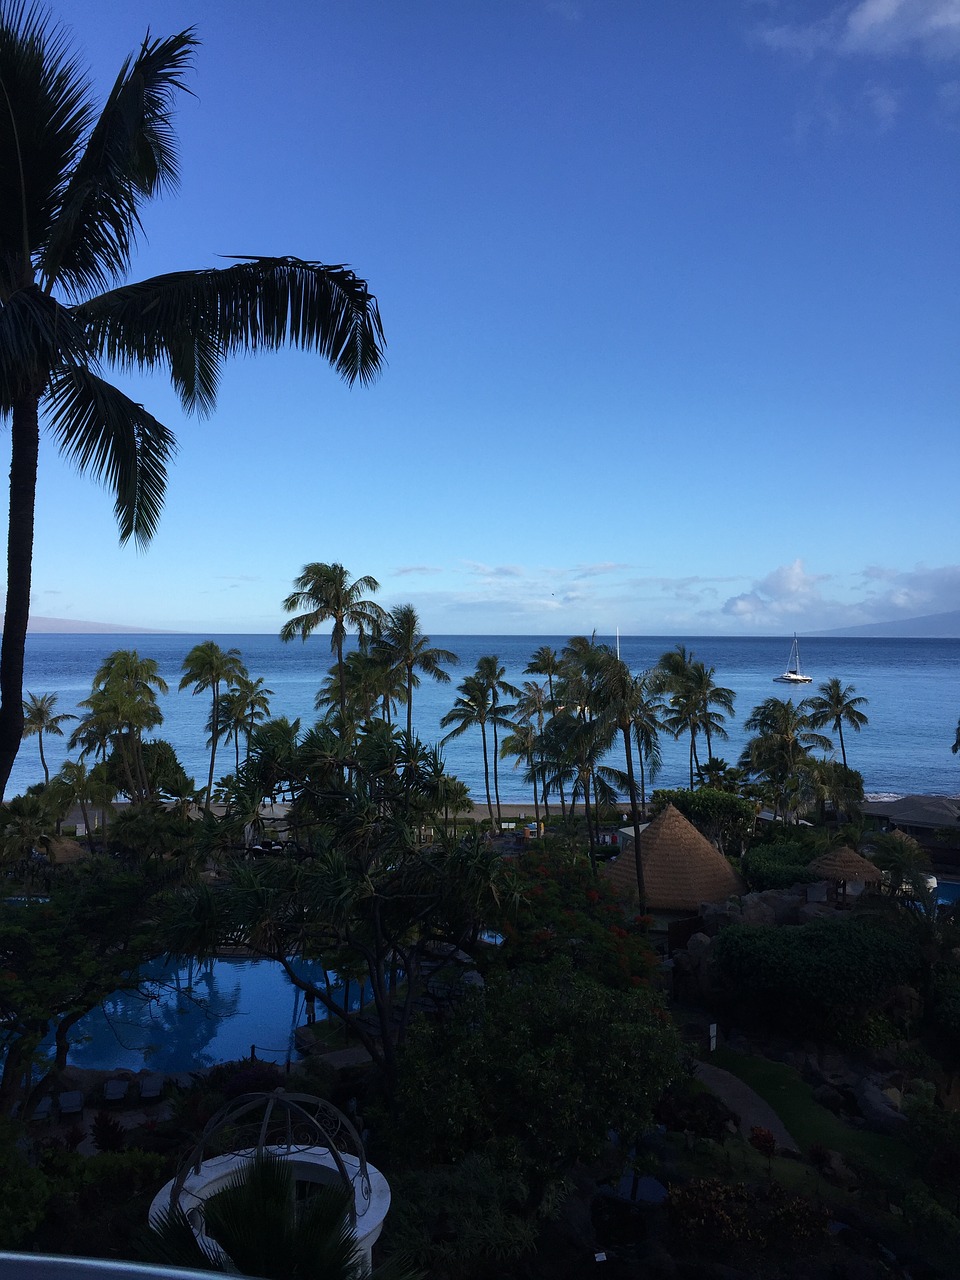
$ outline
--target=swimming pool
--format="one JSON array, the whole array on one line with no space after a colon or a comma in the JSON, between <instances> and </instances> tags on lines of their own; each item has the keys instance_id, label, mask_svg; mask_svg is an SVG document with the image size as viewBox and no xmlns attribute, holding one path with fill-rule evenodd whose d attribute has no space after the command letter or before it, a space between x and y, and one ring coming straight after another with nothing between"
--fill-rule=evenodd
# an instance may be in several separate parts
<instances>
[{"instance_id":1,"label":"swimming pool","mask_svg":"<svg viewBox=\"0 0 960 1280\"><path fill-rule=\"evenodd\" d=\"M79 1068L106 1070L123 1069L174 1073L201 1070L223 1062L249 1057L253 1045L258 1058L280 1063L293 1055L293 1030L304 1018L304 996L292 983L280 965L270 960L220 958L202 962L185 960L166 965L157 961L143 970L144 992L116 992L77 1023L72 1032L68 1063ZM297 972L323 983L323 968L319 963L300 962ZM351 983L348 994L350 1008L358 1009L362 992L358 983ZM325 1016L321 1005L317 1005L317 1017ZM336 998L342 1003L343 987Z\"/></svg>"}]
</instances>

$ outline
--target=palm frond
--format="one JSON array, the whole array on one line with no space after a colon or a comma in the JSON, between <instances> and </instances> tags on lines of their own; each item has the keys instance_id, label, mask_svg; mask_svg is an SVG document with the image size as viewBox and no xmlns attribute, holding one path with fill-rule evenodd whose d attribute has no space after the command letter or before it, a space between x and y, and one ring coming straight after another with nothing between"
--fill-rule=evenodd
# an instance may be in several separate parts
<instances>
[{"instance_id":1,"label":"palm frond","mask_svg":"<svg viewBox=\"0 0 960 1280\"><path fill-rule=\"evenodd\" d=\"M125 61L103 109L73 169L41 257L40 269L47 284L57 281L75 295L106 287L128 270L132 248L141 225L137 206L142 200L176 184L178 173L176 139L171 123L175 94L186 89L183 78L198 42L192 28L162 40L145 39L137 58Z\"/></svg>"},{"instance_id":2,"label":"palm frond","mask_svg":"<svg viewBox=\"0 0 960 1280\"><path fill-rule=\"evenodd\" d=\"M185 408L209 411L216 394L221 359L242 350L275 350L287 344L319 353L348 383L373 381L382 366L383 333L376 299L350 268L288 258L249 258L227 268L172 273L115 289L81 305L77 311L95 349L103 356L125 368L168 367Z\"/></svg>"},{"instance_id":3,"label":"palm frond","mask_svg":"<svg viewBox=\"0 0 960 1280\"><path fill-rule=\"evenodd\" d=\"M85 335L70 311L34 286L14 291L5 301L0 301L0 413L10 410L17 399L25 395L36 395L37 386L45 383L47 369L59 362L82 365L91 363Z\"/></svg>"},{"instance_id":4,"label":"palm frond","mask_svg":"<svg viewBox=\"0 0 960 1280\"><path fill-rule=\"evenodd\" d=\"M53 23L48 12L40 6L6 1L0 4L0 164L5 186L0 206L0 270L6 275L14 264L22 270L47 237L68 174L94 116L87 80L69 51L64 29ZM15 277L3 282L13 287Z\"/></svg>"},{"instance_id":5,"label":"palm frond","mask_svg":"<svg viewBox=\"0 0 960 1280\"><path fill-rule=\"evenodd\" d=\"M49 420L62 452L74 460L82 472L88 471L115 492L115 511L123 543L133 536L142 547L150 540L159 522L166 482L166 463L176 448L172 433L137 403L88 370L61 365L51 378L49 389Z\"/></svg>"}]
</instances>

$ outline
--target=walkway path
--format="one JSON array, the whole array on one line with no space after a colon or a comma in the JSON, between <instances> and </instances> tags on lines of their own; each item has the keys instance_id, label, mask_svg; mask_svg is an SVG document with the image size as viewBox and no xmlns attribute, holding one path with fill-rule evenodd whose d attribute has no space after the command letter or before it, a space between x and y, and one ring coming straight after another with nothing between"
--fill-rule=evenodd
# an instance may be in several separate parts
<instances>
[{"instance_id":1,"label":"walkway path","mask_svg":"<svg viewBox=\"0 0 960 1280\"><path fill-rule=\"evenodd\" d=\"M749 1086L730 1072L707 1063L697 1062L695 1073L697 1079L720 1098L724 1103L740 1117L740 1132L748 1140L752 1127L763 1127L773 1133L779 1148L799 1154L799 1148L772 1107Z\"/></svg>"}]
</instances>

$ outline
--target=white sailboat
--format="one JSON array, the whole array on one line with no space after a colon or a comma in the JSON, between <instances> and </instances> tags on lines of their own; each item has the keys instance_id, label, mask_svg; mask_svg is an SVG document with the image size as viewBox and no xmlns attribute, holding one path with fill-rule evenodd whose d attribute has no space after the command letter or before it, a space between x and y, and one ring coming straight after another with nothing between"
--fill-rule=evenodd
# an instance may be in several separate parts
<instances>
[{"instance_id":1,"label":"white sailboat","mask_svg":"<svg viewBox=\"0 0 960 1280\"><path fill-rule=\"evenodd\" d=\"M775 682L791 684L804 684L812 682L812 677L802 673L799 654L798 639L795 632L793 640L787 667L783 674L773 678Z\"/></svg>"}]
</instances>

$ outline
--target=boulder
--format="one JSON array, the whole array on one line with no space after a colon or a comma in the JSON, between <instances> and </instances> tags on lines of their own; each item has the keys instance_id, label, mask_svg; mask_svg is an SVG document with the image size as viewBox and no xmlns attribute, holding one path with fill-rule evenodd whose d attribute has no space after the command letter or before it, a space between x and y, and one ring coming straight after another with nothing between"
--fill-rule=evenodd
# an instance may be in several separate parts
<instances>
[{"instance_id":1,"label":"boulder","mask_svg":"<svg viewBox=\"0 0 960 1280\"><path fill-rule=\"evenodd\" d=\"M857 1184L857 1175L847 1166L839 1152L829 1149L821 1166L821 1171L825 1179L832 1184L851 1191Z\"/></svg>"},{"instance_id":2,"label":"boulder","mask_svg":"<svg viewBox=\"0 0 960 1280\"><path fill-rule=\"evenodd\" d=\"M825 1083L814 1089L812 1095L813 1099L820 1105L837 1114L843 1109L844 1099L840 1091L831 1085Z\"/></svg>"},{"instance_id":3,"label":"boulder","mask_svg":"<svg viewBox=\"0 0 960 1280\"><path fill-rule=\"evenodd\" d=\"M742 916L740 905L736 902L729 902L722 904L715 904L705 903L700 905L699 914L703 922L703 933L712 938L728 925L741 922Z\"/></svg>"},{"instance_id":4,"label":"boulder","mask_svg":"<svg viewBox=\"0 0 960 1280\"><path fill-rule=\"evenodd\" d=\"M743 923L758 925L773 925L775 921L775 914L772 906L765 902L759 893L751 893L744 896L741 900L741 919Z\"/></svg>"},{"instance_id":5,"label":"boulder","mask_svg":"<svg viewBox=\"0 0 960 1280\"><path fill-rule=\"evenodd\" d=\"M687 954L695 966L699 964L710 948L712 943L712 939L704 933L700 932L694 934L689 938L686 949Z\"/></svg>"},{"instance_id":6,"label":"boulder","mask_svg":"<svg viewBox=\"0 0 960 1280\"><path fill-rule=\"evenodd\" d=\"M824 904L812 902L801 904L798 910L798 924L804 924L828 916L834 915L834 908L828 904Z\"/></svg>"},{"instance_id":7,"label":"boulder","mask_svg":"<svg viewBox=\"0 0 960 1280\"><path fill-rule=\"evenodd\" d=\"M775 924L780 925L794 924L798 923L798 914L800 906L806 900L791 892L784 890L765 890L760 895L761 900L773 910Z\"/></svg>"},{"instance_id":8,"label":"boulder","mask_svg":"<svg viewBox=\"0 0 960 1280\"><path fill-rule=\"evenodd\" d=\"M876 1083L870 1080L864 1080L859 1082L854 1091L857 1104L862 1115L870 1127L887 1134L898 1134L908 1123L905 1116L893 1106L890 1100Z\"/></svg>"},{"instance_id":9,"label":"boulder","mask_svg":"<svg viewBox=\"0 0 960 1280\"><path fill-rule=\"evenodd\" d=\"M887 1098L896 1111L902 1111L903 1097L901 1091L895 1087L891 1086L881 1090L882 1095Z\"/></svg>"}]
</instances>

